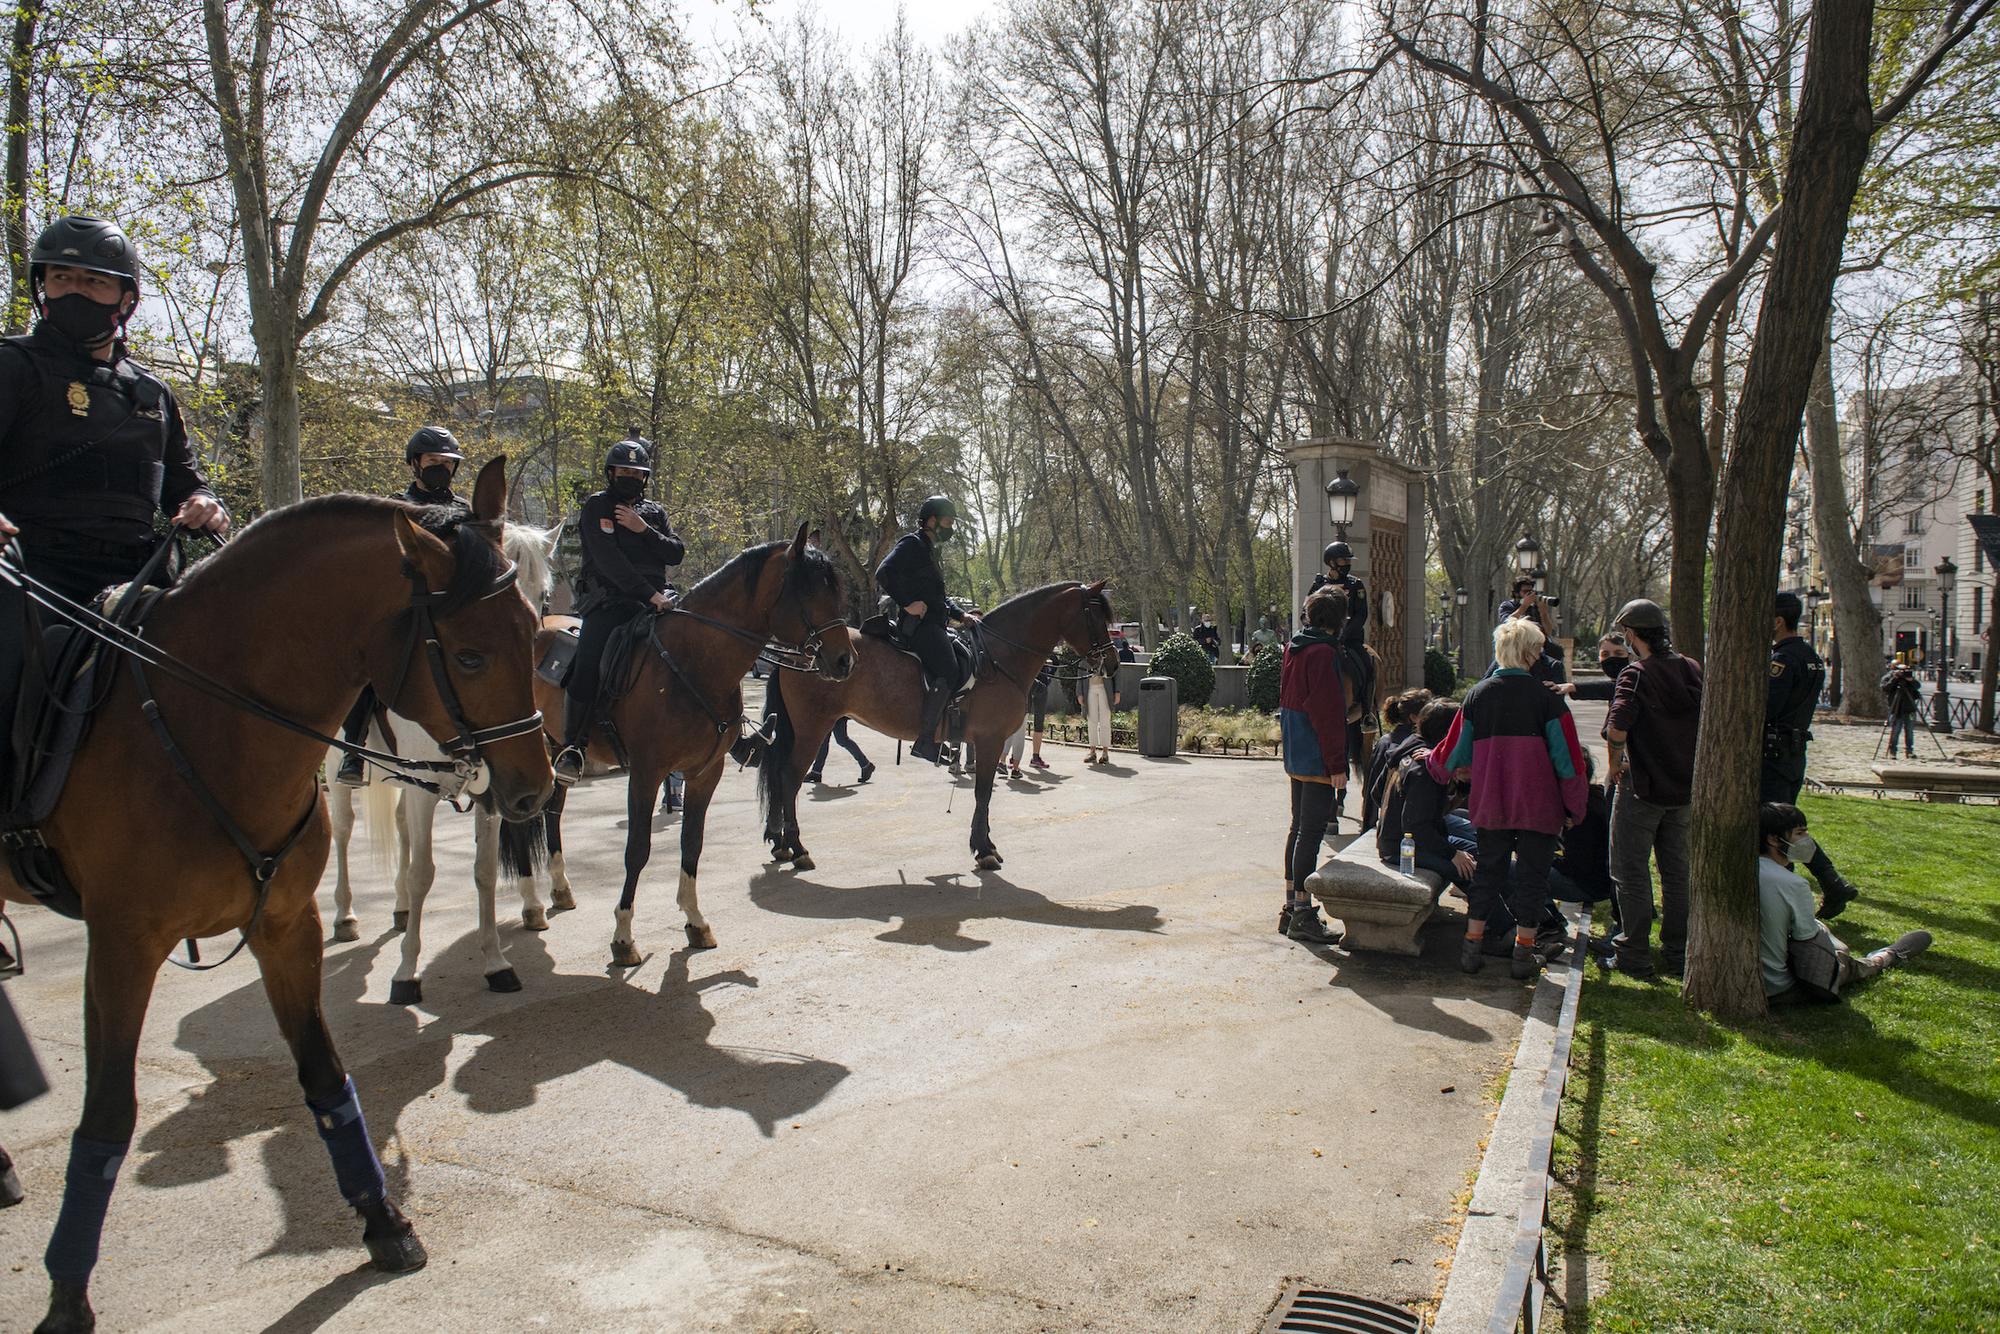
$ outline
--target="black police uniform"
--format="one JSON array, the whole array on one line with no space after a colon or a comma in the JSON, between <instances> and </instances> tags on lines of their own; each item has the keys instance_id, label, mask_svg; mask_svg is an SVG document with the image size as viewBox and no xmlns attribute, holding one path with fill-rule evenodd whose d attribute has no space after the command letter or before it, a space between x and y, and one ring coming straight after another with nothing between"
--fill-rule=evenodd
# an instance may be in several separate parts
<instances>
[{"instance_id":1,"label":"black police uniform","mask_svg":"<svg viewBox=\"0 0 2000 1334\"><path fill-rule=\"evenodd\" d=\"M1317 574L1307 596L1324 587L1332 586L1341 589L1348 598L1348 615L1338 639L1347 653L1363 703L1363 718L1349 724L1349 753L1357 765L1368 751L1363 742L1364 723L1374 718L1375 680L1374 665L1365 650L1369 608L1364 582L1350 573L1332 576ZM1344 793L1336 794L1336 811L1344 801Z\"/></svg>"},{"instance_id":2,"label":"black police uniform","mask_svg":"<svg viewBox=\"0 0 2000 1334\"><path fill-rule=\"evenodd\" d=\"M685 557L685 544L671 529L666 512L657 502L644 498L622 503L604 489L586 498L580 512L581 569L576 582L575 612L582 621L579 641L566 688L571 708L593 709L600 689L600 657L611 632L640 614L653 596L666 589L668 568L678 566ZM646 525L644 531L633 532L617 522L616 507L628 503Z\"/></svg>"},{"instance_id":3,"label":"black police uniform","mask_svg":"<svg viewBox=\"0 0 2000 1334\"><path fill-rule=\"evenodd\" d=\"M462 512L463 517L470 517L470 504L462 499L448 486L440 491L430 491L423 487L420 482L412 482L400 498L411 504L422 506L451 508Z\"/></svg>"},{"instance_id":4,"label":"black police uniform","mask_svg":"<svg viewBox=\"0 0 2000 1334\"><path fill-rule=\"evenodd\" d=\"M1777 642L1772 648L1768 684L1763 758L1760 775L1760 801L1795 804L1804 781L1811 722L1825 684L1826 670L1824 662L1807 639L1794 636Z\"/></svg>"},{"instance_id":5,"label":"black police uniform","mask_svg":"<svg viewBox=\"0 0 2000 1334\"><path fill-rule=\"evenodd\" d=\"M957 670L957 659L946 629L948 624L965 619L947 597L945 579L932 537L924 531L904 534L876 569L876 583L898 608L899 632L919 658L928 681L934 686L948 689ZM926 605L923 617L912 619L904 609L920 601Z\"/></svg>"},{"instance_id":6,"label":"black police uniform","mask_svg":"<svg viewBox=\"0 0 2000 1334\"><path fill-rule=\"evenodd\" d=\"M0 510L21 529L21 549L28 573L74 600L87 603L108 586L130 581L154 550L156 515L173 513L194 495L212 495L192 454L178 405L168 386L121 351L105 363L44 320L28 336L0 339ZM25 649L24 594L0 584L0 698L10 710L18 689Z\"/></svg>"}]
</instances>

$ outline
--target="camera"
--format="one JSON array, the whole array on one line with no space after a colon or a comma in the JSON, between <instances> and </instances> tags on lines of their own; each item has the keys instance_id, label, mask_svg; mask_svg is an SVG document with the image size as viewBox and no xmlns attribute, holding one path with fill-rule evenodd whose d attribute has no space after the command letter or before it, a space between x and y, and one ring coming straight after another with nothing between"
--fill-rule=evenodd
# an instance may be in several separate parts
<instances>
[{"instance_id":1,"label":"camera","mask_svg":"<svg viewBox=\"0 0 2000 1334\"><path fill-rule=\"evenodd\" d=\"M1561 606L1561 597L1557 595L1550 595L1544 594L1539 596L1539 601L1544 604L1552 608Z\"/></svg>"}]
</instances>

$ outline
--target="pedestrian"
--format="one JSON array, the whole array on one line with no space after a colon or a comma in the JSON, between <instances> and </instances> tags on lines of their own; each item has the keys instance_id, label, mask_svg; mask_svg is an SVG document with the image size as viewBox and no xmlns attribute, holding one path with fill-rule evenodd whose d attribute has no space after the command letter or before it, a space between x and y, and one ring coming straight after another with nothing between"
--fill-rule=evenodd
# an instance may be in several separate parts
<instances>
[{"instance_id":1,"label":"pedestrian","mask_svg":"<svg viewBox=\"0 0 2000 1334\"><path fill-rule=\"evenodd\" d=\"M836 721L827 738L823 740L813 764L805 776L805 780L817 784L824 783L823 771L833 745L836 741L860 766L856 785L869 783L876 768L849 734L849 718L843 717Z\"/></svg>"},{"instance_id":2,"label":"pedestrian","mask_svg":"<svg viewBox=\"0 0 2000 1334\"><path fill-rule=\"evenodd\" d=\"M1045 734L1048 699L1048 693L1053 683L1057 667L1056 659L1052 656L1044 662L1029 690L1029 706L1032 719L1032 749L1028 764L1034 769L1048 769L1050 764L1042 757L1041 750Z\"/></svg>"},{"instance_id":3,"label":"pedestrian","mask_svg":"<svg viewBox=\"0 0 2000 1334\"><path fill-rule=\"evenodd\" d=\"M1655 975L1650 935L1654 916L1652 865L1657 860L1660 884L1660 950L1666 972L1677 977L1684 972L1689 894L1688 846L1695 753L1703 688L1701 664L1674 650L1664 610L1648 599L1628 601L1614 619L1625 634L1636 660L1621 673L1606 722L1607 786L1611 791L1610 872L1617 889L1621 929L1613 939L1617 970L1640 978Z\"/></svg>"},{"instance_id":4,"label":"pedestrian","mask_svg":"<svg viewBox=\"0 0 2000 1334\"><path fill-rule=\"evenodd\" d=\"M1913 672L1900 656L1879 682L1889 711L1889 754L1892 759L1897 756L1898 738L1902 739L1904 756L1914 760L1914 729L1919 706L1921 688Z\"/></svg>"},{"instance_id":5,"label":"pedestrian","mask_svg":"<svg viewBox=\"0 0 2000 1334\"><path fill-rule=\"evenodd\" d=\"M1415 731L1418 716L1433 698L1427 689L1417 688L1401 692L1385 701L1385 721L1392 730L1376 741L1367 763L1361 823L1363 832L1376 827L1383 791L1400 762L1420 744Z\"/></svg>"},{"instance_id":6,"label":"pedestrian","mask_svg":"<svg viewBox=\"0 0 2000 1334\"><path fill-rule=\"evenodd\" d=\"M1312 594L1305 604L1305 625L1292 639L1282 662L1279 715L1284 768L1288 778L1291 817L1285 848L1285 899L1279 921L1280 933L1306 944L1332 944L1340 938L1325 927L1306 887L1333 814L1335 796L1347 783L1347 699L1341 671L1339 637L1349 615L1345 592L1337 586Z\"/></svg>"},{"instance_id":7,"label":"pedestrian","mask_svg":"<svg viewBox=\"0 0 2000 1334\"><path fill-rule=\"evenodd\" d=\"M1111 736L1111 712L1121 698L1102 672L1093 667L1086 680L1085 685L1088 750L1086 764L1110 763L1109 748Z\"/></svg>"},{"instance_id":8,"label":"pedestrian","mask_svg":"<svg viewBox=\"0 0 2000 1334\"><path fill-rule=\"evenodd\" d=\"M1837 1001L1846 987L1865 982L1923 952L1932 942L1931 933L1922 929L1906 932L1890 945L1859 958L1814 915L1811 890L1793 868L1795 862L1810 861L1817 848L1803 813L1789 803L1764 803L1760 809L1761 858L1759 863L1760 965L1768 1001L1772 1006Z\"/></svg>"},{"instance_id":9,"label":"pedestrian","mask_svg":"<svg viewBox=\"0 0 2000 1334\"><path fill-rule=\"evenodd\" d=\"M1773 641L1768 683L1763 762L1760 773L1760 801L1795 805L1805 777L1811 723L1825 684L1826 666L1810 642L1797 632L1804 606L1797 593L1781 592L1774 598ZM1838 872L1824 848L1817 845L1807 867L1823 893L1817 917L1828 921L1838 916L1860 892Z\"/></svg>"},{"instance_id":10,"label":"pedestrian","mask_svg":"<svg viewBox=\"0 0 2000 1334\"><path fill-rule=\"evenodd\" d=\"M1022 761L1028 730L1028 718L1024 715L1021 725L1010 735L1003 747L1003 766L1007 771L1009 777L1017 780L1023 778Z\"/></svg>"},{"instance_id":11,"label":"pedestrian","mask_svg":"<svg viewBox=\"0 0 2000 1334\"><path fill-rule=\"evenodd\" d=\"M1497 672L1471 688L1444 741L1431 750L1426 762L1433 780L1442 782L1457 772L1469 776L1468 813L1477 832L1478 848L1466 938L1461 948L1460 967L1469 974L1481 970L1487 920L1504 899L1516 922L1511 971L1516 978L1531 978L1562 952L1560 942L1537 942L1536 933L1547 898L1548 874L1563 830L1586 815L1587 783L1581 748L1567 706L1527 671L1542 652L1544 635L1533 619L1511 618L1492 634Z\"/></svg>"},{"instance_id":12,"label":"pedestrian","mask_svg":"<svg viewBox=\"0 0 2000 1334\"><path fill-rule=\"evenodd\" d=\"M1443 742L1461 708L1455 700L1429 699L1422 707L1412 734L1417 742L1393 770L1385 787L1376 844L1379 860L1386 865L1399 865L1402 838L1409 835L1414 843L1414 866L1439 876L1440 884L1467 889L1476 870L1476 832L1449 817L1458 805L1453 780L1433 778L1426 763L1430 748Z\"/></svg>"},{"instance_id":13,"label":"pedestrian","mask_svg":"<svg viewBox=\"0 0 2000 1334\"><path fill-rule=\"evenodd\" d=\"M1581 682L1569 681L1551 684L1551 688L1567 698L1603 701L1613 700L1618 679L1623 670L1633 661L1628 642L1624 634L1614 629L1600 638L1597 650L1602 680Z\"/></svg>"}]
</instances>

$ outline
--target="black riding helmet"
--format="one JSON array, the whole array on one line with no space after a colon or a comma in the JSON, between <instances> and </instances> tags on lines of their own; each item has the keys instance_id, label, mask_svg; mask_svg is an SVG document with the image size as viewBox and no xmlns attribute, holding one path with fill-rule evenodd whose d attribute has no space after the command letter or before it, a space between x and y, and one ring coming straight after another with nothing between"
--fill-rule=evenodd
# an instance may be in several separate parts
<instances>
[{"instance_id":1,"label":"black riding helmet","mask_svg":"<svg viewBox=\"0 0 2000 1334\"><path fill-rule=\"evenodd\" d=\"M77 268L120 278L135 297L140 294L139 263L136 249L116 222L80 215L58 217L41 232L30 251L29 262L31 286L38 309L41 302L40 289L46 268L51 265Z\"/></svg>"},{"instance_id":2,"label":"black riding helmet","mask_svg":"<svg viewBox=\"0 0 2000 1334\"><path fill-rule=\"evenodd\" d=\"M650 451L642 440L634 438L620 441L610 447L604 461L604 471L608 480L614 468L637 469L650 478L652 470Z\"/></svg>"},{"instance_id":3,"label":"black riding helmet","mask_svg":"<svg viewBox=\"0 0 2000 1334\"><path fill-rule=\"evenodd\" d=\"M414 463L425 454L434 454L461 461L465 458L453 434L446 427L426 425L413 433L406 445L406 462Z\"/></svg>"},{"instance_id":4,"label":"black riding helmet","mask_svg":"<svg viewBox=\"0 0 2000 1334\"><path fill-rule=\"evenodd\" d=\"M1322 561L1323 565L1331 565L1337 560L1345 560L1351 562L1353 558L1353 554L1348 544L1343 541L1337 541L1327 545L1323 550Z\"/></svg>"},{"instance_id":5,"label":"black riding helmet","mask_svg":"<svg viewBox=\"0 0 2000 1334\"><path fill-rule=\"evenodd\" d=\"M955 520L957 516L955 505L948 497L941 495L934 495L925 500L920 507L917 516L917 525L920 529L931 518L950 518Z\"/></svg>"}]
</instances>

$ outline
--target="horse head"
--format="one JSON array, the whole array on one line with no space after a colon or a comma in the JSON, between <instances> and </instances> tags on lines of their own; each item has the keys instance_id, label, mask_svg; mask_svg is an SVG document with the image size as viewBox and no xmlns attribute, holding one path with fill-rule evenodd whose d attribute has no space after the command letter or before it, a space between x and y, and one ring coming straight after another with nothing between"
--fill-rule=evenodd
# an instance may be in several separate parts
<instances>
[{"instance_id":1,"label":"horse head","mask_svg":"<svg viewBox=\"0 0 2000 1334\"><path fill-rule=\"evenodd\" d=\"M538 812L553 790L553 777L532 695L534 673L533 638L540 619L517 583L517 570L504 558L499 543L507 493L505 459L496 457L481 470L474 490L471 519L433 529L418 524L409 511L397 510L392 517L406 577L412 581L412 603L388 635L370 649L370 677L376 681L397 683L382 694L384 704L418 724L451 754L477 765L486 782L479 798L509 819L522 820Z\"/></svg>"},{"instance_id":2,"label":"horse head","mask_svg":"<svg viewBox=\"0 0 2000 1334\"><path fill-rule=\"evenodd\" d=\"M1115 617L1103 580L1077 587L1079 603L1075 613L1066 617L1062 624L1063 641L1091 670L1108 678L1114 677L1119 664L1116 647L1109 633Z\"/></svg>"},{"instance_id":3,"label":"horse head","mask_svg":"<svg viewBox=\"0 0 2000 1334\"><path fill-rule=\"evenodd\" d=\"M853 639L845 622L845 595L839 572L823 551L808 542L809 525L803 521L781 557L784 565L771 623L771 635L794 644L822 677L836 682L845 680L854 668Z\"/></svg>"}]
</instances>

